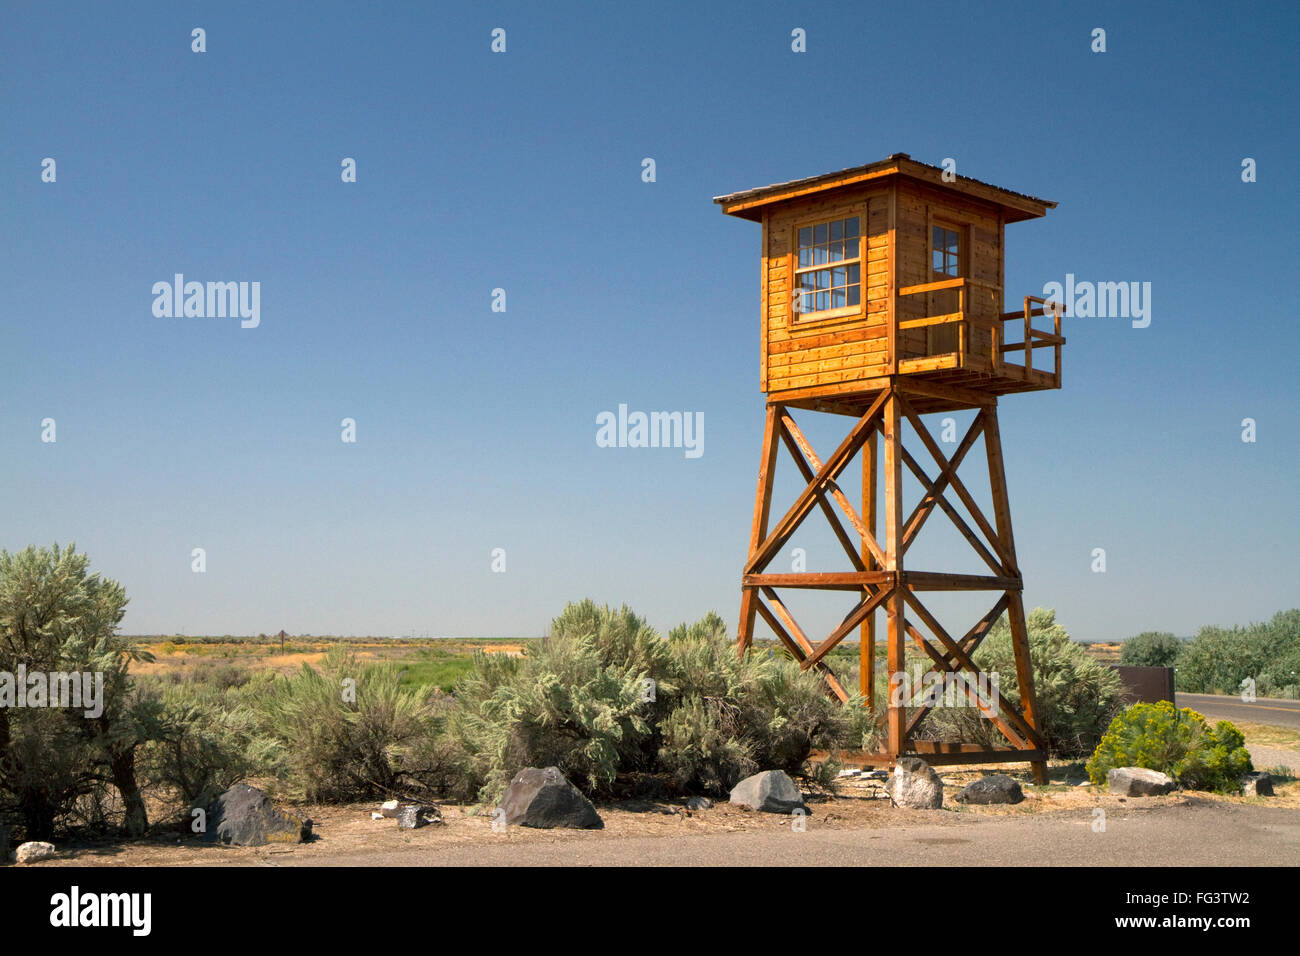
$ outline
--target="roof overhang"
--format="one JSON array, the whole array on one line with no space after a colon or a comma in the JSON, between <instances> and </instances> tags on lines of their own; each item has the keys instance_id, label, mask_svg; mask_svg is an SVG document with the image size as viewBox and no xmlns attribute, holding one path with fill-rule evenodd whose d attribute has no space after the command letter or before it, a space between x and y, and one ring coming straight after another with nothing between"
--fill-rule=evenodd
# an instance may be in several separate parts
<instances>
[{"instance_id":1,"label":"roof overhang","mask_svg":"<svg viewBox=\"0 0 1300 956\"><path fill-rule=\"evenodd\" d=\"M906 177L941 189L955 192L1000 206L1007 223L1042 217L1048 210L1057 207L1055 202L1019 193L963 176L957 176L951 181L944 181L945 169L913 160L903 152L871 164L715 197L714 202L720 205L725 214L760 222L764 213L772 205L823 192L887 179L891 177Z\"/></svg>"}]
</instances>

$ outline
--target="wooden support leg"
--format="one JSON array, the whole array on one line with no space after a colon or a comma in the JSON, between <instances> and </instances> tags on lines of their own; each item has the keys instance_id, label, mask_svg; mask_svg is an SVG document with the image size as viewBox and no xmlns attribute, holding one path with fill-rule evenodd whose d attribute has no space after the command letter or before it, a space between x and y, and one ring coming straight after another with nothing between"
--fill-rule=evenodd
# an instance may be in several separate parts
<instances>
[{"instance_id":1,"label":"wooden support leg","mask_svg":"<svg viewBox=\"0 0 1300 956\"><path fill-rule=\"evenodd\" d=\"M1009 500L996 406L985 408L982 413L985 419L984 435L988 458L989 476L998 535L1005 556L1004 571L1008 577L1021 578L1017 563L1010 513ZM1015 659L1022 712L1026 722L1039 736L1038 744L1045 750L1046 744L1038 714L1024 608L1021 590L1008 591L1008 613ZM1047 780L1046 762L1036 761L1031 764L1035 784L1044 784Z\"/></svg>"},{"instance_id":2,"label":"wooden support leg","mask_svg":"<svg viewBox=\"0 0 1300 956\"><path fill-rule=\"evenodd\" d=\"M897 575L902 571L902 512L901 409L897 393L890 393L884 412L884 457L886 549L886 570ZM887 630L887 664L889 672L889 699L887 703L887 747L891 758L896 758L906 750L906 708L898 685L904 677L906 636L902 584L897 582L886 603Z\"/></svg>"},{"instance_id":3,"label":"wooden support leg","mask_svg":"<svg viewBox=\"0 0 1300 956\"><path fill-rule=\"evenodd\" d=\"M877 437L874 432L862 452L862 514L863 520L874 539L877 533ZM862 624L860 636L860 692L867 707L875 714L877 706L874 675L876 616L874 610ZM879 566L864 539L861 556L866 570L878 570Z\"/></svg>"},{"instance_id":4,"label":"wooden support leg","mask_svg":"<svg viewBox=\"0 0 1300 956\"><path fill-rule=\"evenodd\" d=\"M778 449L778 421L784 407L771 405L767 409L763 440L763 450L760 462L749 552L750 561L766 537L771 505L775 462ZM737 653L742 656L751 645L758 607L757 588L742 586L742 596L737 637Z\"/></svg>"}]
</instances>

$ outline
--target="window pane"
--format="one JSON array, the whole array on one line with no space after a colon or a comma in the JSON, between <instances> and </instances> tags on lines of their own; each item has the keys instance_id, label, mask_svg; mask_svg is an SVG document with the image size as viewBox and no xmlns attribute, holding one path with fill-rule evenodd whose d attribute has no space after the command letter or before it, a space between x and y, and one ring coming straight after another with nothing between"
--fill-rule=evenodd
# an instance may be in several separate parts
<instances>
[{"instance_id":1,"label":"window pane","mask_svg":"<svg viewBox=\"0 0 1300 956\"><path fill-rule=\"evenodd\" d=\"M800 296L800 311L806 313L814 311L814 298L812 294Z\"/></svg>"},{"instance_id":2,"label":"window pane","mask_svg":"<svg viewBox=\"0 0 1300 956\"><path fill-rule=\"evenodd\" d=\"M957 250L958 239L956 231L945 230L945 251L955 254Z\"/></svg>"},{"instance_id":3,"label":"window pane","mask_svg":"<svg viewBox=\"0 0 1300 956\"><path fill-rule=\"evenodd\" d=\"M848 278L848 282L855 286L859 283L860 275L860 267L857 265L851 265L847 267Z\"/></svg>"},{"instance_id":4,"label":"window pane","mask_svg":"<svg viewBox=\"0 0 1300 956\"><path fill-rule=\"evenodd\" d=\"M820 270L815 273L816 277L816 287L819 289L825 289L829 287L829 279L830 273L826 270Z\"/></svg>"},{"instance_id":5,"label":"window pane","mask_svg":"<svg viewBox=\"0 0 1300 956\"><path fill-rule=\"evenodd\" d=\"M849 306L858 306L860 303L860 292L858 284L853 284L848 287L847 293Z\"/></svg>"},{"instance_id":6,"label":"window pane","mask_svg":"<svg viewBox=\"0 0 1300 956\"><path fill-rule=\"evenodd\" d=\"M856 259L858 256L858 239L852 239L845 242L845 258L850 259Z\"/></svg>"},{"instance_id":7,"label":"window pane","mask_svg":"<svg viewBox=\"0 0 1300 956\"><path fill-rule=\"evenodd\" d=\"M831 262L841 261L844 257L842 242L832 242L829 247L829 258Z\"/></svg>"},{"instance_id":8,"label":"window pane","mask_svg":"<svg viewBox=\"0 0 1300 956\"><path fill-rule=\"evenodd\" d=\"M845 220L845 230L844 234L846 238L853 238L858 236L858 217L853 217Z\"/></svg>"},{"instance_id":9,"label":"window pane","mask_svg":"<svg viewBox=\"0 0 1300 956\"><path fill-rule=\"evenodd\" d=\"M799 287L801 291L806 291L814 288L813 277L814 279L814 273L804 273L799 278Z\"/></svg>"},{"instance_id":10,"label":"window pane","mask_svg":"<svg viewBox=\"0 0 1300 956\"><path fill-rule=\"evenodd\" d=\"M817 311L828 310L829 292L818 292L816 295Z\"/></svg>"},{"instance_id":11,"label":"window pane","mask_svg":"<svg viewBox=\"0 0 1300 956\"><path fill-rule=\"evenodd\" d=\"M819 224L814 227L814 241L819 244L827 242L827 224Z\"/></svg>"},{"instance_id":12,"label":"window pane","mask_svg":"<svg viewBox=\"0 0 1300 956\"><path fill-rule=\"evenodd\" d=\"M931 244L933 249L938 250L942 250L944 246L944 242L943 235L944 231L941 227L935 226L932 229L932 235Z\"/></svg>"},{"instance_id":13,"label":"window pane","mask_svg":"<svg viewBox=\"0 0 1300 956\"><path fill-rule=\"evenodd\" d=\"M824 246L814 246L814 264L820 265L827 263L827 248Z\"/></svg>"},{"instance_id":14,"label":"window pane","mask_svg":"<svg viewBox=\"0 0 1300 956\"><path fill-rule=\"evenodd\" d=\"M845 285L847 280L847 270L842 267L832 269L832 280L831 285L834 287L840 287Z\"/></svg>"},{"instance_id":15,"label":"window pane","mask_svg":"<svg viewBox=\"0 0 1300 956\"><path fill-rule=\"evenodd\" d=\"M843 220L836 220L829 223L829 237L831 241L837 241L843 238Z\"/></svg>"},{"instance_id":16,"label":"window pane","mask_svg":"<svg viewBox=\"0 0 1300 956\"><path fill-rule=\"evenodd\" d=\"M845 289L835 289L832 293L832 308L844 308L846 303Z\"/></svg>"},{"instance_id":17,"label":"window pane","mask_svg":"<svg viewBox=\"0 0 1300 956\"><path fill-rule=\"evenodd\" d=\"M944 273L944 260L942 251L938 249L933 250L932 263L932 271L939 273Z\"/></svg>"},{"instance_id":18,"label":"window pane","mask_svg":"<svg viewBox=\"0 0 1300 956\"><path fill-rule=\"evenodd\" d=\"M811 248L801 247L799 250L799 267L802 268L812 265L812 252Z\"/></svg>"},{"instance_id":19,"label":"window pane","mask_svg":"<svg viewBox=\"0 0 1300 956\"><path fill-rule=\"evenodd\" d=\"M809 227L804 227L799 230L799 243L800 247L804 247L810 245L812 240L812 229Z\"/></svg>"}]
</instances>

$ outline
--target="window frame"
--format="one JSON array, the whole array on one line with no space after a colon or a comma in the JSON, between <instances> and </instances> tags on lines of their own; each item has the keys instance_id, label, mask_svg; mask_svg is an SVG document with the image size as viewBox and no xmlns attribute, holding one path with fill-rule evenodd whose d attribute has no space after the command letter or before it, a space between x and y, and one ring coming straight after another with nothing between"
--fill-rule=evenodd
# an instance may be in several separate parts
<instances>
[{"instance_id":1,"label":"window frame","mask_svg":"<svg viewBox=\"0 0 1300 956\"><path fill-rule=\"evenodd\" d=\"M790 227L789 250L787 258L788 289L787 316L791 327L801 327L865 317L867 312L867 292L868 206L865 201L836 207L795 220ZM799 312L795 307L799 286L798 277L803 273L857 264L859 268L859 304L810 312ZM857 257L801 268L798 264L800 229L854 217L858 219L858 234L859 248Z\"/></svg>"},{"instance_id":2,"label":"window frame","mask_svg":"<svg viewBox=\"0 0 1300 956\"><path fill-rule=\"evenodd\" d=\"M940 216L930 215L927 233L927 261L930 274L930 281L940 281L937 277L952 278L969 277L969 224ZM940 228L957 235L957 275L952 276L934 271L934 229Z\"/></svg>"}]
</instances>

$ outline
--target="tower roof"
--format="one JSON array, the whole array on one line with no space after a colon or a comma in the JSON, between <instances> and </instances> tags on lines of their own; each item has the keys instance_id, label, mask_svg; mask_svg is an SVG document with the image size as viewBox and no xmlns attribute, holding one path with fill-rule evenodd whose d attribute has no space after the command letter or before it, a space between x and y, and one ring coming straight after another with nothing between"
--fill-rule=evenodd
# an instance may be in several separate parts
<instances>
[{"instance_id":1,"label":"tower roof","mask_svg":"<svg viewBox=\"0 0 1300 956\"><path fill-rule=\"evenodd\" d=\"M1007 223L1041 217L1057 204L1052 201L1009 190L968 177L958 175L953 182L945 181L943 168L912 160L907 153L895 153L883 160L865 165L714 197L724 213L755 221L761 220L764 207L777 203L851 185L897 176L909 178L996 204L1002 208Z\"/></svg>"}]
</instances>

